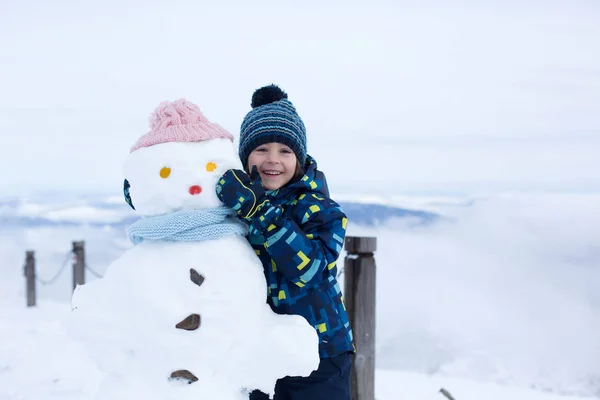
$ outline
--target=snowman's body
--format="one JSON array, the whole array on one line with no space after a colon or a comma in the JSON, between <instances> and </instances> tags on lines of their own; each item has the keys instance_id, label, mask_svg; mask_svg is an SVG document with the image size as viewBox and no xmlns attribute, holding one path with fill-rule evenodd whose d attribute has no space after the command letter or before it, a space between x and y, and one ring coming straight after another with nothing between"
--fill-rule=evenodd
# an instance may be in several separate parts
<instances>
[{"instance_id":1,"label":"snowman's body","mask_svg":"<svg viewBox=\"0 0 600 400\"><path fill-rule=\"evenodd\" d=\"M142 387L151 388L175 399L196 398L201 393L219 393L222 400L244 398L244 389L260 389L265 392L272 392L274 384L273 378L285 375L308 375L315 367L315 360L306 356L317 352L314 330L299 316L281 316L273 313L265 301L266 292L255 289L266 286L261 264L243 237L231 235L215 241L157 243L151 242L143 243L128 251L111 265L103 279L78 288L73 300L81 329L95 331L89 338L94 346L94 356L103 370L118 375L120 380L108 380L106 399L137 395ZM199 379L180 388L171 387L178 382L168 379L177 370L186 370ZM200 315L199 327L193 330L177 329L176 325L192 314ZM295 359L294 370L285 369Z\"/></svg>"},{"instance_id":2,"label":"snowman's body","mask_svg":"<svg viewBox=\"0 0 600 400\"><path fill-rule=\"evenodd\" d=\"M115 400L137 398L154 399L248 399L247 391L255 388L272 394L276 379L286 376L307 376L318 367L318 339L315 331L302 316L275 315L266 303L267 289L262 265L244 236L232 234L216 238L188 241L146 240L129 250L109 266L104 278L76 288L73 298L73 334L87 345L92 356L107 376L96 399ZM240 167L231 142L225 138L196 143L164 143L137 150L130 155L125 166L125 174L131 184L131 197L137 211L144 217L167 214L173 211L211 209L222 205L214 192L216 181L226 169Z\"/></svg>"}]
</instances>

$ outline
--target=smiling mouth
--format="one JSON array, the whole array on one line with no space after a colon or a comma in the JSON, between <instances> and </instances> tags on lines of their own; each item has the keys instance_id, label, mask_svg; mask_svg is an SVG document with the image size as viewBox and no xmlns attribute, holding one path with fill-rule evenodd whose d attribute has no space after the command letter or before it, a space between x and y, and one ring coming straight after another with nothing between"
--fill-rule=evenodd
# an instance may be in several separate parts
<instances>
[{"instance_id":1,"label":"smiling mouth","mask_svg":"<svg viewBox=\"0 0 600 400\"><path fill-rule=\"evenodd\" d=\"M273 171L263 171L262 173L268 177L276 177L281 175L282 173L283 172Z\"/></svg>"}]
</instances>

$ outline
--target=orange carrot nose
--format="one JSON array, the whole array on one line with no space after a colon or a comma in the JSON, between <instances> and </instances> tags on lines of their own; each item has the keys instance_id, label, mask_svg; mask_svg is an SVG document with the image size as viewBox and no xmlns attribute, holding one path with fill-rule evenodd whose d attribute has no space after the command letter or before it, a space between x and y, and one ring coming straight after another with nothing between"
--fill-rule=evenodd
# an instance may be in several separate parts
<instances>
[{"instance_id":1,"label":"orange carrot nose","mask_svg":"<svg viewBox=\"0 0 600 400\"><path fill-rule=\"evenodd\" d=\"M192 195L196 195L200 194L202 190L200 186L198 185L194 185L189 188L189 193Z\"/></svg>"}]
</instances>

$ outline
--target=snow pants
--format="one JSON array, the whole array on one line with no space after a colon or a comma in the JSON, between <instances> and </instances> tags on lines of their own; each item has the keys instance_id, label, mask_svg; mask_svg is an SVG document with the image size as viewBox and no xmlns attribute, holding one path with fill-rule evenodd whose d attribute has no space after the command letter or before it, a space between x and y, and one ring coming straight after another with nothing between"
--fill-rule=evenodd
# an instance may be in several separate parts
<instances>
[{"instance_id":1,"label":"snow pants","mask_svg":"<svg viewBox=\"0 0 600 400\"><path fill-rule=\"evenodd\" d=\"M352 364L351 353L345 353L334 357L321 359L317 370L312 372L309 377L293 377L287 376L276 381L274 400L351 400L350 387L350 376ZM249 400L269 400L269 396L255 389L249 396Z\"/></svg>"}]
</instances>

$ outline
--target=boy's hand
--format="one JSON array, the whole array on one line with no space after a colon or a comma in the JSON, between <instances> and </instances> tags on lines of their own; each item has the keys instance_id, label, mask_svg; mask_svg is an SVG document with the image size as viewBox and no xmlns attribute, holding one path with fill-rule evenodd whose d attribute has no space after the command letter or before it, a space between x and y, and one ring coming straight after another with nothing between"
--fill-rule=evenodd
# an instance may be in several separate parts
<instances>
[{"instance_id":1,"label":"boy's hand","mask_svg":"<svg viewBox=\"0 0 600 400\"><path fill-rule=\"evenodd\" d=\"M239 216L251 222L257 212L268 200L256 166L252 166L251 177L242 170L234 169L227 170L218 181L216 187L216 193L220 200L227 206L236 211Z\"/></svg>"}]
</instances>

